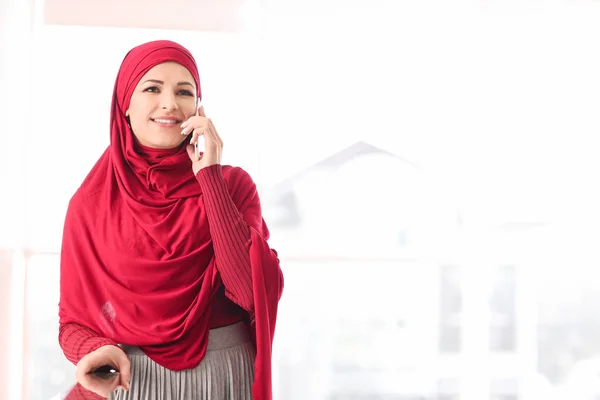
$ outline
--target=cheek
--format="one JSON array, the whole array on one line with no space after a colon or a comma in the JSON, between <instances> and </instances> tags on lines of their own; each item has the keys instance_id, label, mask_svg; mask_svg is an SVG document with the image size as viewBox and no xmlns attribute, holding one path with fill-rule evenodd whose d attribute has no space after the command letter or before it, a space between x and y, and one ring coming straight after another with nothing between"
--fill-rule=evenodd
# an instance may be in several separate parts
<instances>
[{"instance_id":1,"label":"cheek","mask_svg":"<svg viewBox=\"0 0 600 400\"><path fill-rule=\"evenodd\" d=\"M196 101L190 101L183 103L181 106L181 111L182 109L184 115L189 118L190 117L195 115L197 111L196 105Z\"/></svg>"},{"instance_id":2,"label":"cheek","mask_svg":"<svg viewBox=\"0 0 600 400\"><path fill-rule=\"evenodd\" d=\"M138 121L142 121L147 119L154 106L149 96L134 95L131 100L129 107L130 114L132 119L136 119Z\"/></svg>"},{"instance_id":3,"label":"cheek","mask_svg":"<svg viewBox=\"0 0 600 400\"><path fill-rule=\"evenodd\" d=\"M146 116L143 113L137 112L132 111L131 117L130 118L132 125L140 125L146 122L147 120Z\"/></svg>"}]
</instances>

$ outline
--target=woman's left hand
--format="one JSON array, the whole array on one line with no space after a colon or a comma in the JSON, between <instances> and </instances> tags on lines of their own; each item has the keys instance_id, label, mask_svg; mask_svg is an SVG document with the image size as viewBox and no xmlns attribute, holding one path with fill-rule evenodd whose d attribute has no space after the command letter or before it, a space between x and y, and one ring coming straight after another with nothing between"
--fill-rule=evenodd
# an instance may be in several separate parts
<instances>
[{"instance_id":1,"label":"woman's left hand","mask_svg":"<svg viewBox=\"0 0 600 400\"><path fill-rule=\"evenodd\" d=\"M203 168L213 165L220 164L222 155L223 143L214 126L211 120L205 115L202 105L198 110L198 115L190 117L187 121L182 124L182 135L186 135L193 132L192 138L190 142L191 144L187 146L187 151L189 156L192 161L192 168L195 175ZM196 159L194 144L200 139L200 135L204 137L205 145L205 151L201 152L198 159Z\"/></svg>"}]
</instances>

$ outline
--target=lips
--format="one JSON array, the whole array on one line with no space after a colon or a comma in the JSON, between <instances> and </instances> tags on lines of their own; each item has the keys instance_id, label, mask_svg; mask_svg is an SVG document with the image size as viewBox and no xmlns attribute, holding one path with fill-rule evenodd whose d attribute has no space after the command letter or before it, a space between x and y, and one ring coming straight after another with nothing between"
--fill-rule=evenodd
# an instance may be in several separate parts
<instances>
[{"instance_id":1,"label":"lips","mask_svg":"<svg viewBox=\"0 0 600 400\"><path fill-rule=\"evenodd\" d=\"M183 121L178 119L172 118L166 118L160 117L158 118L151 118L151 121L162 124L166 124L173 125L179 124Z\"/></svg>"}]
</instances>

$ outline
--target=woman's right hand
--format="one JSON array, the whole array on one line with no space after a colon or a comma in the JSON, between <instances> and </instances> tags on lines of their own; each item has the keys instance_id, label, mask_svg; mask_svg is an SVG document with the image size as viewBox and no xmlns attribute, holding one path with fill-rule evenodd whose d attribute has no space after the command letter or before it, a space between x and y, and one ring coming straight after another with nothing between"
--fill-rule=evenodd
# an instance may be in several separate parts
<instances>
[{"instance_id":1,"label":"woman's right hand","mask_svg":"<svg viewBox=\"0 0 600 400\"><path fill-rule=\"evenodd\" d=\"M112 392L120 387L129 390L130 380L130 362L125 352L119 347L111 345L105 345L90 353L85 356L77 363L76 374L77 381L82 387L103 397L108 398ZM92 373L99 368L108 365L118 371L112 379L103 379Z\"/></svg>"}]
</instances>

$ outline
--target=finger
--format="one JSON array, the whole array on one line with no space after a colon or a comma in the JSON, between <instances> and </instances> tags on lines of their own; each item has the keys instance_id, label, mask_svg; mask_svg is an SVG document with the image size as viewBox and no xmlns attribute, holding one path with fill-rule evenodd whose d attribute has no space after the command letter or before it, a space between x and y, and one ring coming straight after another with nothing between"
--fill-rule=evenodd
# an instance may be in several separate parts
<instances>
[{"instance_id":1,"label":"finger","mask_svg":"<svg viewBox=\"0 0 600 400\"><path fill-rule=\"evenodd\" d=\"M194 129L195 129L193 125L192 124L188 124L184 126L181 132L181 135L186 135L190 133Z\"/></svg>"},{"instance_id":2,"label":"finger","mask_svg":"<svg viewBox=\"0 0 600 400\"><path fill-rule=\"evenodd\" d=\"M86 374L82 381L80 382L81 386L88 390L106 398L110 395L111 392L118 388L120 380L117 373L109 379L103 379L99 378L93 374Z\"/></svg>"},{"instance_id":3,"label":"finger","mask_svg":"<svg viewBox=\"0 0 600 400\"><path fill-rule=\"evenodd\" d=\"M200 127L195 129L194 130L194 134L197 136L195 137L203 136L205 133L207 129L204 127Z\"/></svg>"},{"instance_id":4,"label":"finger","mask_svg":"<svg viewBox=\"0 0 600 400\"><path fill-rule=\"evenodd\" d=\"M214 143L215 147L219 149L221 148L223 143L222 142L215 129L211 128L208 128L205 134L205 137L210 138L210 142ZM208 147L208 142L207 145Z\"/></svg>"},{"instance_id":5,"label":"finger","mask_svg":"<svg viewBox=\"0 0 600 400\"><path fill-rule=\"evenodd\" d=\"M198 128L194 129L192 138L190 141L191 144L195 144L199 139L199 136L204 136L205 132L204 133L204 128Z\"/></svg>"},{"instance_id":6,"label":"finger","mask_svg":"<svg viewBox=\"0 0 600 400\"><path fill-rule=\"evenodd\" d=\"M206 131L211 133L213 138L214 138L215 142L221 145L223 144L222 140L219 135L213 122L210 118L206 118L207 128L206 126Z\"/></svg>"},{"instance_id":7,"label":"finger","mask_svg":"<svg viewBox=\"0 0 600 400\"><path fill-rule=\"evenodd\" d=\"M206 114L205 114L203 106L201 105L198 109L198 115L203 116L201 117L206 117Z\"/></svg>"},{"instance_id":8,"label":"finger","mask_svg":"<svg viewBox=\"0 0 600 400\"><path fill-rule=\"evenodd\" d=\"M84 369L88 369L83 365L77 365L76 371L75 372L76 382L77 382L81 383L85 377L87 370L84 371Z\"/></svg>"},{"instance_id":9,"label":"finger","mask_svg":"<svg viewBox=\"0 0 600 400\"><path fill-rule=\"evenodd\" d=\"M187 153L191 161L193 162L197 161L201 159L203 154L205 154L201 151L200 150L198 156L196 156L196 150L194 145L187 145L186 148Z\"/></svg>"},{"instance_id":10,"label":"finger","mask_svg":"<svg viewBox=\"0 0 600 400\"><path fill-rule=\"evenodd\" d=\"M180 125L182 129L181 135L189 134L193 129L197 128L206 124L205 120L207 119L200 117L196 116L192 116L187 120Z\"/></svg>"},{"instance_id":11,"label":"finger","mask_svg":"<svg viewBox=\"0 0 600 400\"><path fill-rule=\"evenodd\" d=\"M187 152L189 157L192 162L196 161L195 150L194 146L192 145L187 145L186 148Z\"/></svg>"},{"instance_id":12,"label":"finger","mask_svg":"<svg viewBox=\"0 0 600 400\"><path fill-rule=\"evenodd\" d=\"M212 120L208 119L209 123L209 129L211 130L216 141L221 147L223 146L223 142L216 129L213 123L212 124Z\"/></svg>"},{"instance_id":13,"label":"finger","mask_svg":"<svg viewBox=\"0 0 600 400\"><path fill-rule=\"evenodd\" d=\"M89 374L91 374L98 366L93 353L90 353L81 359L77 365L76 372L75 371L77 382L81 382L89 378Z\"/></svg>"},{"instance_id":14,"label":"finger","mask_svg":"<svg viewBox=\"0 0 600 400\"><path fill-rule=\"evenodd\" d=\"M195 132L193 131L191 131L191 135L189 143L192 144L194 144L196 139L196 135L197 136Z\"/></svg>"},{"instance_id":15,"label":"finger","mask_svg":"<svg viewBox=\"0 0 600 400\"><path fill-rule=\"evenodd\" d=\"M130 362L126 354L123 352L118 361L119 365L120 384L127 390L130 390L131 373L130 368Z\"/></svg>"}]
</instances>

